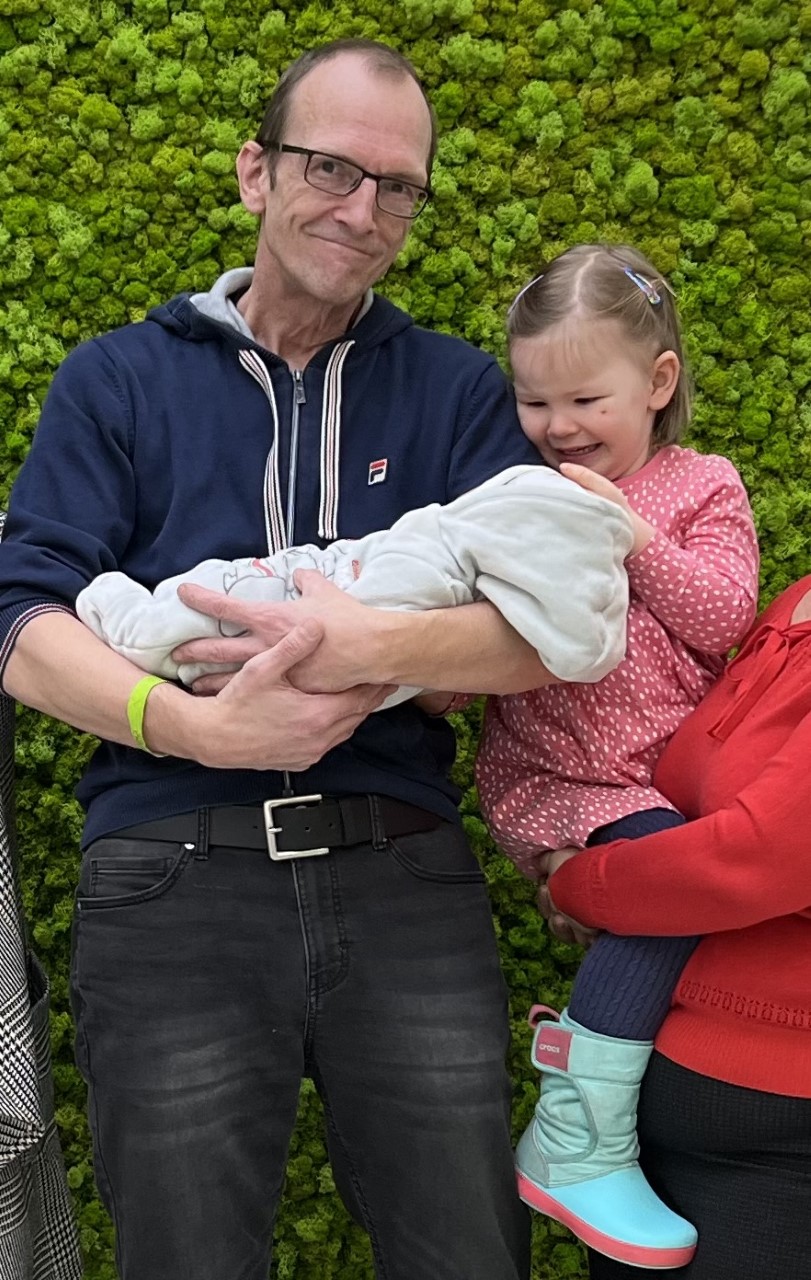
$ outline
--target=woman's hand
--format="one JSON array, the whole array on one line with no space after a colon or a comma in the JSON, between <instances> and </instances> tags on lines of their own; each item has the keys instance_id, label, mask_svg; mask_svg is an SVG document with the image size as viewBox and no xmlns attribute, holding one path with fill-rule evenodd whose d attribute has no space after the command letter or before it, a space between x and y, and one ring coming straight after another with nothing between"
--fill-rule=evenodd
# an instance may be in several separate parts
<instances>
[{"instance_id":1,"label":"woman's hand","mask_svg":"<svg viewBox=\"0 0 811 1280\"><path fill-rule=\"evenodd\" d=\"M581 925L576 921L557 910L548 887L548 880L566 861L582 852L578 847L569 846L545 853L537 860L540 873L538 896L538 906L541 913L547 921L550 930L559 940L577 944L585 948L589 947L599 935L597 931Z\"/></svg>"},{"instance_id":2,"label":"woman's hand","mask_svg":"<svg viewBox=\"0 0 811 1280\"><path fill-rule=\"evenodd\" d=\"M586 490L623 508L630 517L633 531L633 542L630 555L636 555L647 546L655 532L654 527L635 512L621 489L610 480L587 467L572 463L561 463L560 473Z\"/></svg>"}]
</instances>

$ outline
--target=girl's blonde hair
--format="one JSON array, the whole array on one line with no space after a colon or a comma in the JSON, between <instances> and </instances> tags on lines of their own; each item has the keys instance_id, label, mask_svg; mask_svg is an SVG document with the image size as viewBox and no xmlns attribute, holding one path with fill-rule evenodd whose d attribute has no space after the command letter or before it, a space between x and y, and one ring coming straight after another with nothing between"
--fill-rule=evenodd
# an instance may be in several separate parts
<instances>
[{"instance_id":1,"label":"girl's blonde hair","mask_svg":"<svg viewBox=\"0 0 811 1280\"><path fill-rule=\"evenodd\" d=\"M508 341L534 337L569 318L617 319L630 344L648 347L654 358L670 349L677 354L681 367L677 386L669 403L656 413L651 438L655 449L678 442L690 419L691 391L685 367L680 327L673 292L669 284L644 255L628 245L586 244L565 251L544 268L542 273L519 293L507 316Z\"/></svg>"}]
</instances>

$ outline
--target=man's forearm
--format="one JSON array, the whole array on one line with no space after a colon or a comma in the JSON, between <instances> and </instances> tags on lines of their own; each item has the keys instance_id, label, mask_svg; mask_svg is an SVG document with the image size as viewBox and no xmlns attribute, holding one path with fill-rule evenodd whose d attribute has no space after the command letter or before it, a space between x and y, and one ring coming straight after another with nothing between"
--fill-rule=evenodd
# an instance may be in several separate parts
<instances>
[{"instance_id":1,"label":"man's forearm","mask_svg":"<svg viewBox=\"0 0 811 1280\"><path fill-rule=\"evenodd\" d=\"M197 698L168 682L155 687L148 700L142 730L151 751L190 760L215 768L299 771L310 767L337 744L348 739L363 719L379 705L387 691L367 686L333 694L309 694L295 689L286 676L289 669L312 654L323 638L322 625L312 620L297 627L265 653L248 662L219 697ZM104 645L76 619L66 613L47 613L33 619L21 631L5 671L5 692L29 706L110 741L134 746L127 715L128 700L143 671Z\"/></svg>"},{"instance_id":2,"label":"man's forearm","mask_svg":"<svg viewBox=\"0 0 811 1280\"><path fill-rule=\"evenodd\" d=\"M188 586L181 587L179 593L186 604L224 622L236 623L245 634L237 638L220 637L182 644L172 655L179 661L230 664L244 662L274 644L305 617L318 620L324 627L325 639L311 657L291 669L291 680L300 689L318 692L350 689L364 682L466 693L513 693L546 685L555 679L532 648L488 601L429 611L383 609L362 604L314 571L297 573L305 589L300 600L281 604L258 604ZM201 686L209 689L205 682L222 677L204 677Z\"/></svg>"},{"instance_id":3,"label":"man's forearm","mask_svg":"<svg viewBox=\"0 0 811 1280\"><path fill-rule=\"evenodd\" d=\"M133 688L144 673L129 661L110 650L79 621L66 613L52 612L33 619L22 629L7 664L4 677L5 692L24 704L100 738L133 746L127 715L127 703ZM156 687L148 702L145 725L151 749L190 758L190 729L196 710L190 697L175 686Z\"/></svg>"},{"instance_id":4,"label":"man's forearm","mask_svg":"<svg viewBox=\"0 0 811 1280\"><path fill-rule=\"evenodd\" d=\"M380 618L368 656L373 669L366 678L390 684L402 684L456 692L504 694L519 692L553 683L555 678L541 662L536 651L509 625L493 606L485 601L455 608L422 612L388 612Z\"/></svg>"}]
</instances>

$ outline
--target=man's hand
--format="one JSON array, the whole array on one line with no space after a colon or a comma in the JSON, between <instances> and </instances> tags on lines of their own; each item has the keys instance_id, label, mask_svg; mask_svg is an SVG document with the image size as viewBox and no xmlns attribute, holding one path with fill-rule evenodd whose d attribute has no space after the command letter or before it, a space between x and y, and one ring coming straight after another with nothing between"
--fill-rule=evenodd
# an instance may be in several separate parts
<instances>
[{"instance_id":1,"label":"man's hand","mask_svg":"<svg viewBox=\"0 0 811 1280\"><path fill-rule=\"evenodd\" d=\"M597 936L597 931L581 925L571 918L558 911L552 899L548 885L549 878L567 861L581 852L579 848L570 846L542 854L538 860L540 875L538 894L538 906L541 913L547 921L551 932L561 941L572 942L587 948L591 945Z\"/></svg>"},{"instance_id":2,"label":"man's hand","mask_svg":"<svg viewBox=\"0 0 811 1280\"><path fill-rule=\"evenodd\" d=\"M655 533L655 528L634 511L622 490L609 479L582 465L571 463L562 463L559 468L562 475L578 484L582 488L623 508L629 515L633 530L633 542L630 555L635 555L648 545Z\"/></svg>"},{"instance_id":3,"label":"man's hand","mask_svg":"<svg viewBox=\"0 0 811 1280\"><path fill-rule=\"evenodd\" d=\"M189 641L177 647L171 655L177 663L199 663L220 664L232 668L227 672L200 677L193 685L195 694L216 694L233 679L233 666L241 666L277 643L287 635L296 624L296 618L283 614L267 616L267 611L272 608L282 611L287 610L287 605L269 606L238 600L232 596L190 584L179 586L178 594L184 604L202 614L240 626L247 633L233 637L222 636Z\"/></svg>"},{"instance_id":4,"label":"man's hand","mask_svg":"<svg viewBox=\"0 0 811 1280\"><path fill-rule=\"evenodd\" d=\"M290 683L305 692L322 693L348 690L364 682L368 675L372 649L386 616L385 611L372 609L360 603L313 570L299 570L294 579L303 596L297 601L269 604L249 602L188 584L179 587L179 596L186 605L217 620L236 624L249 633L236 638L218 637L187 642L172 652L176 661L232 664L245 662L272 646L307 619L319 623L322 639L289 674ZM214 693L225 687L232 676L214 674L201 677L193 685L195 693Z\"/></svg>"},{"instance_id":5,"label":"man's hand","mask_svg":"<svg viewBox=\"0 0 811 1280\"><path fill-rule=\"evenodd\" d=\"M364 685L337 694L307 694L294 687L289 678L289 671L316 651L323 638L323 628L317 620L311 618L294 627L273 647L249 659L216 697L205 699L198 708L203 736L196 759L211 767L302 771L312 766L335 746L349 738L360 723L379 706L391 689L387 687Z\"/></svg>"}]
</instances>

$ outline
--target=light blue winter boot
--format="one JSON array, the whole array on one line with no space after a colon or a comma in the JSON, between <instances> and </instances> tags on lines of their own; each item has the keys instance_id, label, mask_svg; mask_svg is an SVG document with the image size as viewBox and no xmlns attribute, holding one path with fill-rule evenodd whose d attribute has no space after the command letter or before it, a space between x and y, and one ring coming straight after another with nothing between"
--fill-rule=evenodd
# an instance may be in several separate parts
<instances>
[{"instance_id":1,"label":"light blue winter boot","mask_svg":"<svg viewBox=\"0 0 811 1280\"><path fill-rule=\"evenodd\" d=\"M559 1021L540 1020L541 1014L554 1012L537 1005L530 1014L530 1023L536 1027L532 1053L533 1064L544 1073L534 1118L519 1141L516 1155L519 1195L530 1206L564 1224L591 1248L629 1265L662 1270L686 1265L695 1253L697 1235L693 1226L666 1207L649 1186L637 1162L636 1115L640 1084L652 1050L652 1043L623 1040L591 1032L562 1013Z\"/></svg>"}]
</instances>

